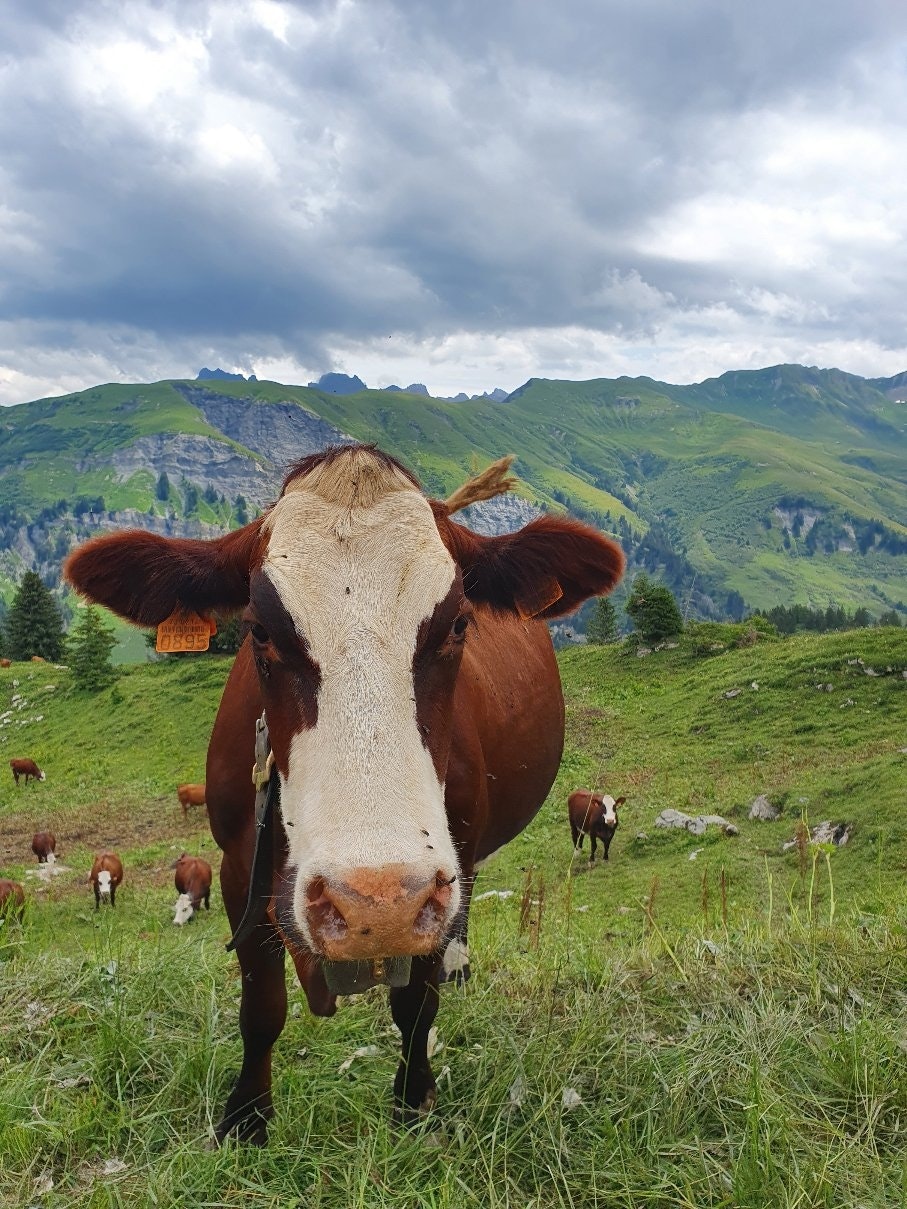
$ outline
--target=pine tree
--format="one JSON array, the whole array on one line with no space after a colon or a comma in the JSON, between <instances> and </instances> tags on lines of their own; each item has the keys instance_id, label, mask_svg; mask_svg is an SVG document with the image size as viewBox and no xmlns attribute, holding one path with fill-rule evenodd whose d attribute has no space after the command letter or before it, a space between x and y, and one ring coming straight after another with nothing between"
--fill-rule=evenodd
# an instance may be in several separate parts
<instances>
[{"instance_id":1,"label":"pine tree","mask_svg":"<svg viewBox=\"0 0 907 1209\"><path fill-rule=\"evenodd\" d=\"M597 600L587 627L587 639L589 643L602 645L614 642L617 638L617 620L615 608L611 600L607 596Z\"/></svg>"},{"instance_id":2,"label":"pine tree","mask_svg":"<svg viewBox=\"0 0 907 1209\"><path fill-rule=\"evenodd\" d=\"M156 498L161 501L165 502L169 499L170 489L169 479L166 472L161 472L156 487Z\"/></svg>"},{"instance_id":3,"label":"pine tree","mask_svg":"<svg viewBox=\"0 0 907 1209\"><path fill-rule=\"evenodd\" d=\"M683 628L683 620L674 597L668 588L651 582L646 575L640 574L634 580L626 609L643 641L653 643L680 633Z\"/></svg>"},{"instance_id":4,"label":"pine tree","mask_svg":"<svg viewBox=\"0 0 907 1209\"><path fill-rule=\"evenodd\" d=\"M68 657L75 687L82 691L97 692L111 682L115 675L110 659L111 651L117 641L113 631L105 625L98 610L90 605L83 609L80 619L69 635L68 642L69 648Z\"/></svg>"},{"instance_id":5,"label":"pine tree","mask_svg":"<svg viewBox=\"0 0 907 1209\"><path fill-rule=\"evenodd\" d=\"M65 641L62 617L56 603L36 572L28 570L23 577L9 610L5 623L5 646L8 657L17 660L26 660L39 656L51 662L59 662L63 655Z\"/></svg>"}]
</instances>

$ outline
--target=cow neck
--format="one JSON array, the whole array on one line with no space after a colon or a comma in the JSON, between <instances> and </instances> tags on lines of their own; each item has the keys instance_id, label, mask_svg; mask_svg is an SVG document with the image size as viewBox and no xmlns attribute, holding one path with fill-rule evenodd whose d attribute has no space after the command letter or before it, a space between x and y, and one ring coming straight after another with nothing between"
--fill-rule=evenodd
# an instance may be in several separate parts
<instances>
[{"instance_id":1,"label":"cow neck","mask_svg":"<svg viewBox=\"0 0 907 1209\"><path fill-rule=\"evenodd\" d=\"M280 779L274 770L274 757L270 745L265 711L256 721L255 748L255 763L252 770L252 779L256 788L255 807L256 838L246 906L243 916L225 950L231 951L244 941L264 919L272 892L274 858L273 851L273 833L274 819L280 796Z\"/></svg>"}]
</instances>

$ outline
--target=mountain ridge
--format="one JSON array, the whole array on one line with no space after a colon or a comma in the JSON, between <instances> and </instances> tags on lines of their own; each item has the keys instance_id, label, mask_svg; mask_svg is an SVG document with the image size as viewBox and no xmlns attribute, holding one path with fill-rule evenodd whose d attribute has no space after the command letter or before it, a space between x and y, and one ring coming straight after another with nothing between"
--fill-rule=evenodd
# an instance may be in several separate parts
<instances>
[{"instance_id":1,"label":"mountain ridge","mask_svg":"<svg viewBox=\"0 0 907 1209\"><path fill-rule=\"evenodd\" d=\"M343 394L319 388L233 378L104 385L7 409L0 414L0 589L7 596L29 561L52 583L66 547L96 528L99 511L112 528L139 514L170 531L220 532L273 499L288 463L336 441L374 441L409 464L430 494L445 496L478 466L510 451L518 456L518 506L503 503L474 519L487 529L521 523L540 509L567 510L617 535L632 556L632 564L662 577L701 615L717 616L780 603L866 605L875 613L906 605L904 491L907 486L907 409L894 399L906 374L878 380L806 366L784 365L728 373L683 387L644 376L576 381L531 377L501 402L486 396L455 402L412 393L365 389Z\"/></svg>"}]
</instances>

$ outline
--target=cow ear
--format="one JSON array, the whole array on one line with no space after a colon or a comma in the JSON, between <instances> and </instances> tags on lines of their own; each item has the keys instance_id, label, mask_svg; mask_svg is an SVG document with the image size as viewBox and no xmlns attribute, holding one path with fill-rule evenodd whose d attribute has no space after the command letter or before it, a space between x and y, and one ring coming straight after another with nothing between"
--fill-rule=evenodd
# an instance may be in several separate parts
<instances>
[{"instance_id":1,"label":"cow ear","mask_svg":"<svg viewBox=\"0 0 907 1209\"><path fill-rule=\"evenodd\" d=\"M614 805L615 809L618 806L623 804L627 799L623 796L622 796L615 800Z\"/></svg>"},{"instance_id":2,"label":"cow ear","mask_svg":"<svg viewBox=\"0 0 907 1209\"><path fill-rule=\"evenodd\" d=\"M154 627L178 610L200 613L237 611L248 602L250 566L258 557L263 516L244 527L215 540L170 539L140 530L131 530L91 540L71 554L64 565L64 576L80 594L134 623Z\"/></svg>"},{"instance_id":3,"label":"cow ear","mask_svg":"<svg viewBox=\"0 0 907 1209\"><path fill-rule=\"evenodd\" d=\"M626 562L621 547L594 529L568 518L542 516L516 532L495 537L483 537L436 513L440 532L451 555L461 567L465 593L471 601L514 612L520 616L552 619L571 613L590 597L609 593L620 579Z\"/></svg>"}]
</instances>

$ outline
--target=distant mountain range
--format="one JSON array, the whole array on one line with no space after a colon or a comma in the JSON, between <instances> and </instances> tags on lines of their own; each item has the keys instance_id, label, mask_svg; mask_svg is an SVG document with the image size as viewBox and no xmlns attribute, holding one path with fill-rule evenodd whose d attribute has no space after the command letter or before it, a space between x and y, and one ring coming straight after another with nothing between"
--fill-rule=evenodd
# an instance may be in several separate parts
<instances>
[{"instance_id":1,"label":"distant mountain range","mask_svg":"<svg viewBox=\"0 0 907 1209\"><path fill-rule=\"evenodd\" d=\"M518 494L487 506L468 519L488 531L522 524L540 509L566 509L614 533L625 544L633 569L643 568L668 582L691 614L738 617L745 608L797 603L907 611L907 374L869 380L835 370L783 365L756 371L734 371L692 386L676 386L644 377L571 381L531 379L516 391L454 401L431 398L421 385L370 391L356 376L324 375L314 386L289 386L206 369L195 379L132 385L110 384L0 410L0 596L8 598L25 568L34 567L52 584L68 548L86 535L115 526L140 525L162 532L212 534L241 521L274 497L287 464L334 441L373 440L411 466L429 492L444 496L478 467L506 452L517 454Z\"/></svg>"}]
</instances>

